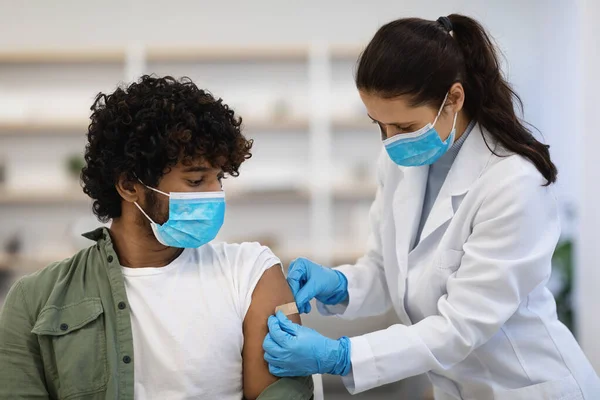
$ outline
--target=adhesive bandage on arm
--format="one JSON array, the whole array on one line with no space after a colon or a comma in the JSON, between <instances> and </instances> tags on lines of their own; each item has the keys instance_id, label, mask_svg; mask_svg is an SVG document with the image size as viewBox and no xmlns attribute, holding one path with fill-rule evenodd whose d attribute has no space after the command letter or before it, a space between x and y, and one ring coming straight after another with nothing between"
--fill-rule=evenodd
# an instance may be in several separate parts
<instances>
[{"instance_id":1,"label":"adhesive bandage on arm","mask_svg":"<svg viewBox=\"0 0 600 400\"><path fill-rule=\"evenodd\" d=\"M275 312L276 313L279 311L281 311L287 316L294 314L299 314L299 312L297 306L295 302L292 302L276 307Z\"/></svg>"}]
</instances>

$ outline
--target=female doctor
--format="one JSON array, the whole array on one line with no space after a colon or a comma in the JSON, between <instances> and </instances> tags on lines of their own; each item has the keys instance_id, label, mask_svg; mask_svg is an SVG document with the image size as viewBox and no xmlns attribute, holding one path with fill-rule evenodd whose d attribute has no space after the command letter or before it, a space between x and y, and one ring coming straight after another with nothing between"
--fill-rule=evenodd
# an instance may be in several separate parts
<instances>
[{"instance_id":1,"label":"female doctor","mask_svg":"<svg viewBox=\"0 0 600 400\"><path fill-rule=\"evenodd\" d=\"M394 21L380 28L359 59L355 82L370 118L379 126L385 150L378 162L378 191L370 212L371 233L367 252L356 264L330 269L301 258L291 264L288 279L300 312L309 313L311 299L316 298L320 313L348 318L375 316L394 308L402 324L354 338L329 339L308 328L291 323L281 312L269 319L269 332L264 342L265 358L275 376L295 376L325 373L341 375L351 394L426 372L434 385L436 399L517 400L600 399L600 381L570 331L557 320L554 298L545 286L551 273L551 258L560 233L556 201L551 188L558 173L549 156L548 147L537 140L515 114L513 101L521 102L501 74L496 50L480 23L459 14L432 21L411 18Z\"/></svg>"}]
</instances>

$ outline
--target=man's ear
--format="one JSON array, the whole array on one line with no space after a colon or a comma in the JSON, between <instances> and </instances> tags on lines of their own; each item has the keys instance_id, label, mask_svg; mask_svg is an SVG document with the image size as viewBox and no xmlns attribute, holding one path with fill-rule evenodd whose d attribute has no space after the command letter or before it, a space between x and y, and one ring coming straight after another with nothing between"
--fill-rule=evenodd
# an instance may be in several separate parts
<instances>
[{"instance_id":1,"label":"man's ear","mask_svg":"<svg viewBox=\"0 0 600 400\"><path fill-rule=\"evenodd\" d=\"M139 202L142 197L143 186L139 182L130 180L124 172L119 177L115 186L120 196L126 201L131 203L135 202Z\"/></svg>"}]
</instances>

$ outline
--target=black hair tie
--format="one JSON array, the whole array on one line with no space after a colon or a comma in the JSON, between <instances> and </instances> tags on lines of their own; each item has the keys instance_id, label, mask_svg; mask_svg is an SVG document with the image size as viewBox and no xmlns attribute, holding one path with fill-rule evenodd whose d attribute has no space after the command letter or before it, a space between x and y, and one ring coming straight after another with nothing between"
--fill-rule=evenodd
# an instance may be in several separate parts
<instances>
[{"instance_id":1,"label":"black hair tie","mask_svg":"<svg viewBox=\"0 0 600 400\"><path fill-rule=\"evenodd\" d=\"M444 16L437 18L437 22L441 24L448 33L451 33L453 30L453 25L449 18L445 16Z\"/></svg>"}]
</instances>

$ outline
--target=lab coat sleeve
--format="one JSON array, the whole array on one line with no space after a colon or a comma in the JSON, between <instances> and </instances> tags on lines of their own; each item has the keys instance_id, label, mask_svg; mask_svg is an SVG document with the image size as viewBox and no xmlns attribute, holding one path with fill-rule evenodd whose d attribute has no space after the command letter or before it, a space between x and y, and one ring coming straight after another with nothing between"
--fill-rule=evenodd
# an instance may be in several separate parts
<instances>
[{"instance_id":1,"label":"lab coat sleeve","mask_svg":"<svg viewBox=\"0 0 600 400\"><path fill-rule=\"evenodd\" d=\"M547 281L551 272L551 259L560 231L556 202L550 188L542 186L544 182L538 172L527 168L524 172L504 170L505 182L497 182L484 199L473 221L471 234L463 247L464 254L459 269L447 279L446 292L437 302L438 314L430 316L411 326L395 325L387 329L351 339L352 349L352 373L343 379L352 394L436 369L445 370L464 360L470 353L493 337L534 289Z\"/></svg>"},{"instance_id":2,"label":"lab coat sleeve","mask_svg":"<svg viewBox=\"0 0 600 400\"><path fill-rule=\"evenodd\" d=\"M353 265L345 265L335 268L346 276L348 283L349 300L345 303L335 306L327 306L317 301L317 308L322 315L336 315L345 319L373 316L383 314L391 308L391 301L386 281L381 251L382 247L382 242L380 226L383 210L383 186L387 156L386 152L382 152L378 164L377 173L378 187L375 199L371 207L369 214L370 230L366 254Z\"/></svg>"}]
</instances>

